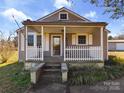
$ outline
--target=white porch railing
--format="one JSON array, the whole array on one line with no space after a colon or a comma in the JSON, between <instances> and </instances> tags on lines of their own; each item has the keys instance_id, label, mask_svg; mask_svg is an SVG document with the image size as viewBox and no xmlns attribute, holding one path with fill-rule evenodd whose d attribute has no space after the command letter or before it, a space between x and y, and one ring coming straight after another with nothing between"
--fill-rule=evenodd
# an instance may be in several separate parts
<instances>
[{"instance_id":1,"label":"white porch railing","mask_svg":"<svg viewBox=\"0 0 124 93\"><path fill-rule=\"evenodd\" d=\"M43 56L42 49L43 48L39 47L35 46L37 47L27 47L27 58L25 59L30 60L43 60Z\"/></svg>"},{"instance_id":2,"label":"white porch railing","mask_svg":"<svg viewBox=\"0 0 124 93\"><path fill-rule=\"evenodd\" d=\"M83 61L87 60L91 61L98 60L103 60L102 49L100 46L82 46L78 45L72 46L74 45L70 46L67 46L65 49L65 60L68 61L80 61L85 60Z\"/></svg>"}]
</instances>

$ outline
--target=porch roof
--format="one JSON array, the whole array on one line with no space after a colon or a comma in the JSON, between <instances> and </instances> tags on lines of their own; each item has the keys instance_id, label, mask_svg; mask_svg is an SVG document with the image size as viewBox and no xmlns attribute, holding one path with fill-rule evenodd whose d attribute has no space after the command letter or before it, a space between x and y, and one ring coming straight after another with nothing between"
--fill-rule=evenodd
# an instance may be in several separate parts
<instances>
[{"instance_id":1,"label":"porch roof","mask_svg":"<svg viewBox=\"0 0 124 93\"><path fill-rule=\"evenodd\" d=\"M59 21L45 22L40 22L36 21L26 20L27 21L23 21L22 24L25 25L72 25L85 26L105 26L108 24L105 22L89 22L75 21Z\"/></svg>"}]
</instances>

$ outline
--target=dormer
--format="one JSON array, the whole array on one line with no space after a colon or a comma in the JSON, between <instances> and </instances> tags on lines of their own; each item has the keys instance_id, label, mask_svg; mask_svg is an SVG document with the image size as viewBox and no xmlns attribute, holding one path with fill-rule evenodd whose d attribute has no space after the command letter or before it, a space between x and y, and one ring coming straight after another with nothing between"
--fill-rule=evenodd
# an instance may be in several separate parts
<instances>
[{"instance_id":1,"label":"dormer","mask_svg":"<svg viewBox=\"0 0 124 93\"><path fill-rule=\"evenodd\" d=\"M59 20L68 20L69 18L68 17L68 13L66 12L59 12Z\"/></svg>"}]
</instances>

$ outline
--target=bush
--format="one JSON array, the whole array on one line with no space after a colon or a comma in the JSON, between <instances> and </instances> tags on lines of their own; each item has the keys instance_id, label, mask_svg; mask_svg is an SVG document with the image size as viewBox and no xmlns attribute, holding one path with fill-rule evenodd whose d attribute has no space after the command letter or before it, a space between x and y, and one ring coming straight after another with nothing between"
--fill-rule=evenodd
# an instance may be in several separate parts
<instances>
[{"instance_id":1,"label":"bush","mask_svg":"<svg viewBox=\"0 0 124 93\"><path fill-rule=\"evenodd\" d=\"M71 85L91 85L96 83L100 81L115 79L120 77L124 75L124 65L119 65L115 66L106 66L103 68L97 68L92 66L91 68L90 66L88 67L79 68L79 67L77 68L70 68L69 73L69 79L68 83Z\"/></svg>"}]
</instances>

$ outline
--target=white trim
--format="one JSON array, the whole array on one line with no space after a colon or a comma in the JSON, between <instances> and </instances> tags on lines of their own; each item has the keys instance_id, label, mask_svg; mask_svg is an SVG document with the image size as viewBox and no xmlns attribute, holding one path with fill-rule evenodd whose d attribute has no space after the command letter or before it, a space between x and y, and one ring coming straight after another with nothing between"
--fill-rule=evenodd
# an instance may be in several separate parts
<instances>
[{"instance_id":1,"label":"white trim","mask_svg":"<svg viewBox=\"0 0 124 93\"><path fill-rule=\"evenodd\" d=\"M57 12L53 12L44 17L41 18L36 21L41 21L57 13L63 10L65 10L70 13L82 19L83 20L90 22L91 21L87 19L82 16L80 16L74 12L72 12L69 10L65 8L61 8L61 9L55 11Z\"/></svg>"},{"instance_id":2,"label":"white trim","mask_svg":"<svg viewBox=\"0 0 124 93\"><path fill-rule=\"evenodd\" d=\"M18 32L18 61L20 62L20 48L19 50L20 45L21 44L19 44L21 40L19 40L20 36L19 35L21 32Z\"/></svg>"},{"instance_id":3,"label":"white trim","mask_svg":"<svg viewBox=\"0 0 124 93\"><path fill-rule=\"evenodd\" d=\"M76 36L76 45L88 45L88 34L84 33L79 33L81 34L77 33ZM79 36L82 35L86 36L86 44L78 44L78 36Z\"/></svg>"},{"instance_id":4,"label":"white trim","mask_svg":"<svg viewBox=\"0 0 124 93\"><path fill-rule=\"evenodd\" d=\"M66 50L66 26L64 26L64 62L66 59L66 52L65 54Z\"/></svg>"},{"instance_id":5,"label":"white trim","mask_svg":"<svg viewBox=\"0 0 124 93\"><path fill-rule=\"evenodd\" d=\"M104 60L104 55L103 52L104 54L103 50L104 52L103 47L103 32L104 28L102 26L101 29L101 35L100 33L101 39L101 60Z\"/></svg>"},{"instance_id":6,"label":"white trim","mask_svg":"<svg viewBox=\"0 0 124 93\"><path fill-rule=\"evenodd\" d=\"M108 32L106 32L107 34L107 61L109 59L108 54Z\"/></svg>"},{"instance_id":7,"label":"white trim","mask_svg":"<svg viewBox=\"0 0 124 93\"><path fill-rule=\"evenodd\" d=\"M62 35L61 35L53 34L55 35L51 35L51 56L62 56ZM53 55L53 36L60 36L60 40L61 44L60 42L61 46L60 44L61 49L60 47L61 51L60 49L60 55Z\"/></svg>"},{"instance_id":8,"label":"white trim","mask_svg":"<svg viewBox=\"0 0 124 93\"><path fill-rule=\"evenodd\" d=\"M97 27L98 28L99 27L100 28L104 26L85 26L81 25L83 26L77 25L66 25L66 27L83 27L81 28L86 27ZM63 27L65 25L42 25L45 27ZM40 25L26 25L29 26L42 26Z\"/></svg>"},{"instance_id":9,"label":"white trim","mask_svg":"<svg viewBox=\"0 0 124 93\"><path fill-rule=\"evenodd\" d=\"M27 35L28 31L27 33L28 29L27 27L29 26L26 26L26 39L25 43L27 44L25 44L26 46L25 50L26 48L26 61L27 59L27 45L28 47L27 41L27 37L28 33Z\"/></svg>"},{"instance_id":10,"label":"white trim","mask_svg":"<svg viewBox=\"0 0 124 93\"><path fill-rule=\"evenodd\" d=\"M20 33L20 36L21 38L20 42L21 46L20 44L21 48L20 46L21 49L19 50L24 51L24 35L21 31Z\"/></svg>"},{"instance_id":11,"label":"white trim","mask_svg":"<svg viewBox=\"0 0 124 93\"><path fill-rule=\"evenodd\" d=\"M44 60L44 28L45 27L41 26L41 30L42 38L42 60Z\"/></svg>"},{"instance_id":12,"label":"white trim","mask_svg":"<svg viewBox=\"0 0 124 93\"><path fill-rule=\"evenodd\" d=\"M59 15L58 20L69 20L68 13L66 12L59 12ZM67 15L67 19L61 19L60 16L62 14L66 14Z\"/></svg>"}]
</instances>

